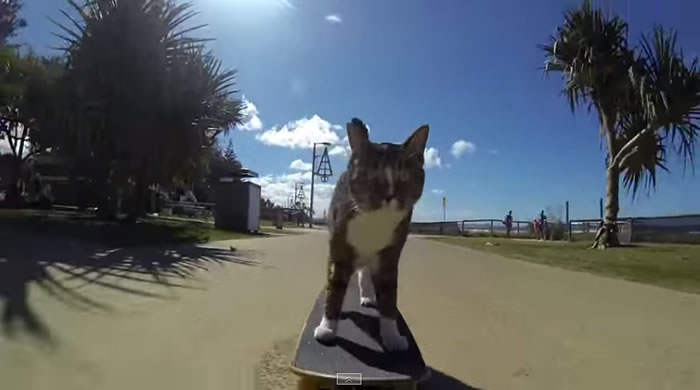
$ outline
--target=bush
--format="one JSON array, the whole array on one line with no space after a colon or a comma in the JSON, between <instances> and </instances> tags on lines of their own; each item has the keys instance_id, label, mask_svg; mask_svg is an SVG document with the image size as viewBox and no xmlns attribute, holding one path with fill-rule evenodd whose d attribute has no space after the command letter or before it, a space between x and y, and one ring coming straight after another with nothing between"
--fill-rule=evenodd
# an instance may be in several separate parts
<instances>
[{"instance_id":1,"label":"bush","mask_svg":"<svg viewBox=\"0 0 700 390\"><path fill-rule=\"evenodd\" d=\"M567 230L566 228L566 224L561 221L553 221L552 223L548 223L548 239L553 240L562 240L566 239L566 234Z\"/></svg>"}]
</instances>

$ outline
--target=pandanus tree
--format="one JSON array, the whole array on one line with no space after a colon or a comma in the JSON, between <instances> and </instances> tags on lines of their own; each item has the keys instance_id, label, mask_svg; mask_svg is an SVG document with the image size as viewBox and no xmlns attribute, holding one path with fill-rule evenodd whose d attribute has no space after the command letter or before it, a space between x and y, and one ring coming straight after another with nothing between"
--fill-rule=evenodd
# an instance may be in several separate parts
<instances>
[{"instance_id":1,"label":"pandanus tree","mask_svg":"<svg viewBox=\"0 0 700 390\"><path fill-rule=\"evenodd\" d=\"M201 160L202 153L211 145L219 134L240 123L242 104L233 95L235 71L223 69L220 62L205 47L206 40L193 34L203 26L188 26L196 14L189 2L180 4L167 0L87 0L82 4L69 0L73 13L63 12L69 22L59 25L68 63L67 76L68 93L74 100L71 124L57 146L73 159L77 169L95 183L102 200L100 208L109 212L114 211L120 198L134 217L144 213L149 187L155 184L167 186Z\"/></svg>"},{"instance_id":2,"label":"pandanus tree","mask_svg":"<svg viewBox=\"0 0 700 390\"><path fill-rule=\"evenodd\" d=\"M563 94L567 97L573 112L579 105L586 105L589 111L595 110L599 119L601 136L606 152L606 177L605 210L603 223L592 246L601 249L618 246L617 224L621 175L623 185L636 196L640 187L654 189L658 170L667 170L667 155L670 150L692 167L700 113L700 74L697 68L697 59L687 62L676 46L676 34L656 25L651 37L643 36L636 48L628 44L628 24L617 15L609 15L591 5L590 1L584 1L580 7L565 13L564 22L550 39L549 43L540 47L546 53L545 72L560 72L564 82Z\"/></svg>"},{"instance_id":3,"label":"pandanus tree","mask_svg":"<svg viewBox=\"0 0 700 390\"><path fill-rule=\"evenodd\" d=\"M36 108L47 104L46 100L36 101L45 92L51 75L54 71L52 59L41 58L31 54L22 55L14 48L5 46L0 49L0 61L3 65L0 71L0 142L5 144L0 153L6 153L5 163L11 167L9 180L12 184L9 188L7 196L8 203L13 206L21 205L19 189L23 180L22 172L26 172L29 166L28 162L39 150L39 145L36 141L37 127Z\"/></svg>"}]
</instances>

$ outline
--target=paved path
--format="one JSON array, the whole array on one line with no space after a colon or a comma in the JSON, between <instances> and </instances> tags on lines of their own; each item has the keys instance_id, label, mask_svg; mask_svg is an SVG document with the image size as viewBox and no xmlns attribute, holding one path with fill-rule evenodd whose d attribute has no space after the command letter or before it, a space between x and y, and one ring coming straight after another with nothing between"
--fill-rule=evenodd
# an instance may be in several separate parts
<instances>
[{"instance_id":1,"label":"paved path","mask_svg":"<svg viewBox=\"0 0 700 390\"><path fill-rule=\"evenodd\" d=\"M83 274L51 266L42 280L53 280L95 302L86 302L65 292L50 292L31 281L28 308L45 327L44 340L19 332L13 337L0 335L0 389L94 390L153 389L253 389L256 385L258 361L276 342L294 340L322 285L325 272L325 234L311 234L218 243L221 248L237 247L234 259L230 252L211 249L173 248L166 256L209 257L209 262L187 261L170 273L162 273L160 277L180 286L165 287L152 281L157 272L147 272L151 258L164 263L162 250L134 249L100 254L140 264L140 273L121 266L99 272ZM482 389L700 389L700 296L515 261L412 237L408 242L400 273L400 306L430 365L441 372L433 389L466 390L471 386ZM0 265L23 258L46 258L58 265L63 257L85 257L98 250L49 240L22 253L18 238L0 237ZM0 301L18 297L0 288ZM22 277L37 279L35 271L25 270ZM191 275L182 279L174 272Z\"/></svg>"}]
</instances>

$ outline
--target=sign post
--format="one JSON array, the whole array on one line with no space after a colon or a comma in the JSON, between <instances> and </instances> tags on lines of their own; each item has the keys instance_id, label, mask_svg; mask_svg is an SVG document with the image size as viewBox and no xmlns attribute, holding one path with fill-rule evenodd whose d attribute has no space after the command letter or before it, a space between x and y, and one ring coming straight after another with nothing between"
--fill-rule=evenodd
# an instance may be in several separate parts
<instances>
[{"instance_id":1,"label":"sign post","mask_svg":"<svg viewBox=\"0 0 700 390\"><path fill-rule=\"evenodd\" d=\"M443 213L443 222L440 226L440 234L444 234L444 227L446 219L446 198L444 195L442 199Z\"/></svg>"},{"instance_id":2,"label":"sign post","mask_svg":"<svg viewBox=\"0 0 700 390\"><path fill-rule=\"evenodd\" d=\"M443 222L447 221L446 220L446 198L444 195L442 200L443 212Z\"/></svg>"}]
</instances>

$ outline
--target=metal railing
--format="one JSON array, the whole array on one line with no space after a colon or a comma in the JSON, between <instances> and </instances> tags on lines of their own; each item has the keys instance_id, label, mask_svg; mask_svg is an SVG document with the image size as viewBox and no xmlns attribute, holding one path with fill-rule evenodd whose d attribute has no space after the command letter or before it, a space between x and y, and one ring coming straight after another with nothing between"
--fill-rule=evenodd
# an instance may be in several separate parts
<instances>
[{"instance_id":1,"label":"metal railing","mask_svg":"<svg viewBox=\"0 0 700 390\"><path fill-rule=\"evenodd\" d=\"M505 225L501 219L467 219L465 220L433 222L412 222L410 226L410 232L416 234L458 235L481 236L507 236L507 230ZM511 232L511 236L524 237L534 236L530 221L513 221Z\"/></svg>"},{"instance_id":2,"label":"metal railing","mask_svg":"<svg viewBox=\"0 0 700 390\"><path fill-rule=\"evenodd\" d=\"M507 227L502 219L468 219L461 221L461 229L462 235L472 235L476 236L481 235L498 236L502 235L507 236ZM514 220L512 223L511 236L530 236L534 234L530 221L520 221Z\"/></svg>"},{"instance_id":3,"label":"metal railing","mask_svg":"<svg viewBox=\"0 0 700 390\"><path fill-rule=\"evenodd\" d=\"M202 219L207 221L213 218L213 212L215 205L214 203L200 202L172 201L167 200L163 202L163 206L161 209L161 214L165 216L169 213L175 216L180 216L190 218Z\"/></svg>"},{"instance_id":4,"label":"metal railing","mask_svg":"<svg viewBox=\"0 0 700 390\"><path fill-rule=\"evenodd\" d=\"M621 242L647 242L670 243L700 243L700 215L680 215L676 216L638 217L618 218L618 236ZM601 219L581 219L569 221L568 237L573 240L584 240L593 239L601 223Z\"/></svg>"}]
</instances>

